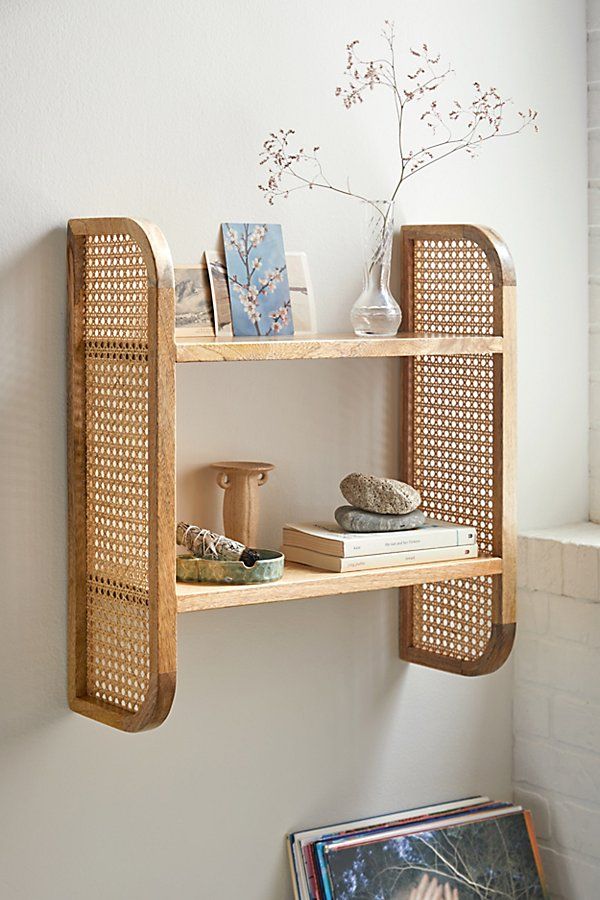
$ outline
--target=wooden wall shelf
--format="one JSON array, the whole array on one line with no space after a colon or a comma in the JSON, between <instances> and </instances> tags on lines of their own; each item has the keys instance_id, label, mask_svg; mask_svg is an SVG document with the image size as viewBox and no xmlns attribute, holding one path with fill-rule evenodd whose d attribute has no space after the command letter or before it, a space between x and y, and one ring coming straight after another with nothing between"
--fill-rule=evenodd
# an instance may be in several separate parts
<instances>
[{"instance_id":1,"label":"wooden wall shelf","mask_svg":"<svg viewBox=\"0 0 600 900\"><path fill-rule=\"evenodd\" d=\"M515 278L509 252L499 237L488 229L470 225L412 226L402 228L402 303L404 332L393 338L358 338L352 334L287 337L182 339L175 335L173 267L167 242L155 225L127 218L70 220L68 232L69 331L69 701L73 710L124 731L140 731L161 724L171 708L176 681L176 615L181 613L393 588L401 591L400 657L408 661L466 675L487 674L500 666L509 655L515 635L515 569L516 535L514 495L515 425ZM420 488L427 513L439 519L467 523L478 530L480 558L339 574L288 563L282 581L260 586L175 584L175 364L181 362L398 357L403 376L401 478Z\"/></svg>"},{"instance_id":2,"label":"wooden wall shelf","mask_svg":"<svg viewBox=\"0 0 600 900\"><path fill-rule=\"evenodd\" d=\"M476 576L502 574L502 560L493 556L456 561L341 573L333 573L294 563L286 563L284 575L280 581L265 585L251 585L243 586L208 584L199 585L178 583L176 587L178 613L234 607L368 591L405 587L449 579L466 579Z\"/></svg>"},{"instance_id":3,"label":"wooden wall shelf","mask_svg":"<svg viewBox=\"0 0 600 900\"><path fill-rule=\"evenodd\" d=\"M502 352L502 338L498 336L457 336L449 334L402 333L393 338L359 338L352 334L326 335L307 335L288 337L275 337L268 340L251 338L224 338L220 337L189 339L176 338L176 362L198 362L354 358L404 357L424 355L446 355L496 353Z\"/></svg>"}]
</instances>

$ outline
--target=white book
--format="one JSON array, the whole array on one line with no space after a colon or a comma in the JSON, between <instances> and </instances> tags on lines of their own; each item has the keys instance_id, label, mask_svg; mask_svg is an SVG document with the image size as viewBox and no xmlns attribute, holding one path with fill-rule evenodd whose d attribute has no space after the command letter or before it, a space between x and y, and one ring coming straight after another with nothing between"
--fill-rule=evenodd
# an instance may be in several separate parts
<instances>
[{"instance_id":1,"label":"white book","mask_svg":"<svg viewBox=\"0 0 600 900\"><path fill-rule=\"evenodd\" d=\"M294 546L339 557L354 557L410 550L458 546L476 543L476 530L471 527L428 519L427 524L419 528L402 531L369 533L358 533L344 532L335 523L295 524L286 524L283 529L283 543L288 546Z\"/></svg>"},{"instance_id":2,"label":"white book","mask_svg":"<svg viewBox=\"0 0 600 900\"><path fill-rule=\"evenodd\" d=\"M304 862L303 847L330 835L356 832L366 829L381 828L407 820L441 815L465 808L472 809L490 802L487 796L477 796L448 803L396 812L381 816L335 824L294 833L288 836L288 851L292 874L293 887L296 900L311 900L309 881Z\"/></svg>"},{"instance_id":3,"label":"white book","mask_svg":"<svg viewBox=\"0 0 600 900\"><path fill-rule=\"evenodd\" d=\"M287 560L334 572L343 572L401 566L476 557L478 556L478 548L476 544L418 550L409 550L393 553L385 553L354 557L338 557L290 545L284 544L282 550Z\"/></svg>"}]
</instances>

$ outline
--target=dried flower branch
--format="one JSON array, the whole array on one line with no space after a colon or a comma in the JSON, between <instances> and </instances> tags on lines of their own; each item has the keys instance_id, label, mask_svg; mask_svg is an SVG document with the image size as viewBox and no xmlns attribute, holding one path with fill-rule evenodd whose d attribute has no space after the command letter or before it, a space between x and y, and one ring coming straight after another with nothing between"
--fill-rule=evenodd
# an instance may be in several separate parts
<instances>
[{"instance_id":1,"label":"dried flower branch","mask_svg":"<svg viewBox=\"0 0 600 900\"><path fill-rule=\"evenodd\" d=\"M358 55L359 40L352 40L346 47L347 57L344 86L338 86L334 92L348 110L362 103L366 94L376 89L386 89L392 93L397 124L397 139L399 158L399 172L389 199L395 199L402 184L416 173L452 155L463 152L475 157L483 144L493 139L515 135L529 127L538 130L536 110L518 111L508 122L508 115L512 108L512 101L503 98L495 87L483 88L479 82L474 82L474 96L465 104L455 98L447 110L443 110L437 96L431 97L455 72L423 43L419 49L411 48L410 55L416 59L402 84L397 70L394 25L386 20L382 34L386 49L383 58L365 60ZM267 182L258 186L271 205L277 197L287 198L292 191L320 188L363 200L378 208L368 198L335 184L325 175L318 155L319 147L294 149L292 141L295 131L280 129L271 133L263 145L259 160L267 171ZM432 140L408 149L406 133L409 113L430 129Z\"/></svg>"}]
</instances>

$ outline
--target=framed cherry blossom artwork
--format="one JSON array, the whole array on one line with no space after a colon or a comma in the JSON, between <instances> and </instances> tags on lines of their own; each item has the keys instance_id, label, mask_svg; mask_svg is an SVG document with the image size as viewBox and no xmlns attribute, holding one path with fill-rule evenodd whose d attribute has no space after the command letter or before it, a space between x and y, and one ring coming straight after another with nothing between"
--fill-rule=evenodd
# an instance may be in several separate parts
<instances>
[{"instance_id":1,"label":"framed cherry blossom artwork","mask_svg":"<svg viewBox=\"0 0 600 900\"><path fill-rule=\"evenodd\" d=\"M270 224L236 223L223 223L222 227L224 243L233 335L238 336L264 336L289 335L294 333L293 315L281 226Z\"/></svg>"},{"instance_id":2,"label":"framed cherry blossom artwork","mask_svg":"<svg viewBox=\"0 0 600 900\"><path fill-rule=\"evenodd\" d=\"M215 335L226 337L233 335L231 310L227 277L227 269L223 252L216 250L206 250L205 257L211 294L215 331Z\"/></svg>"},{"instance_id":3,"label":"framed cherry blossom artwork","mask_svg":"<svg viewBox=\"0 0 600 900\"><path fill-rule=\"evenodd\" d=\"M175 325L177 332L190 336L209 336L215 334L211 293L206 262L198 265L175 266L174 270L175 282Z\"/></svg>"}]
</instances>

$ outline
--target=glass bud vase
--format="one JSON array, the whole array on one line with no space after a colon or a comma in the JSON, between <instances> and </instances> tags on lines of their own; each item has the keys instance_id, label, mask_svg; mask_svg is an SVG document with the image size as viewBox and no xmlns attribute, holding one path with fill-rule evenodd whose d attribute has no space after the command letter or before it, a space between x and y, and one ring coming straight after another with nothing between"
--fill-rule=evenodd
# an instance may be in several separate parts
<instances>
[{"instance_id":1,"label":"glass bud vase","mask_svg":"<svg viewBox=\"0 0 600 900\"><path fill-rule=\"evenodd\" d=\"M351 321L355 334L362 337L377 336L394 336L399 328L402 316L400 307L390 292L389 286L394 220L394 201L364 201L363 205L364 227L364 283L363 290L351 310Z\"/></svg>"}]
</instances>

